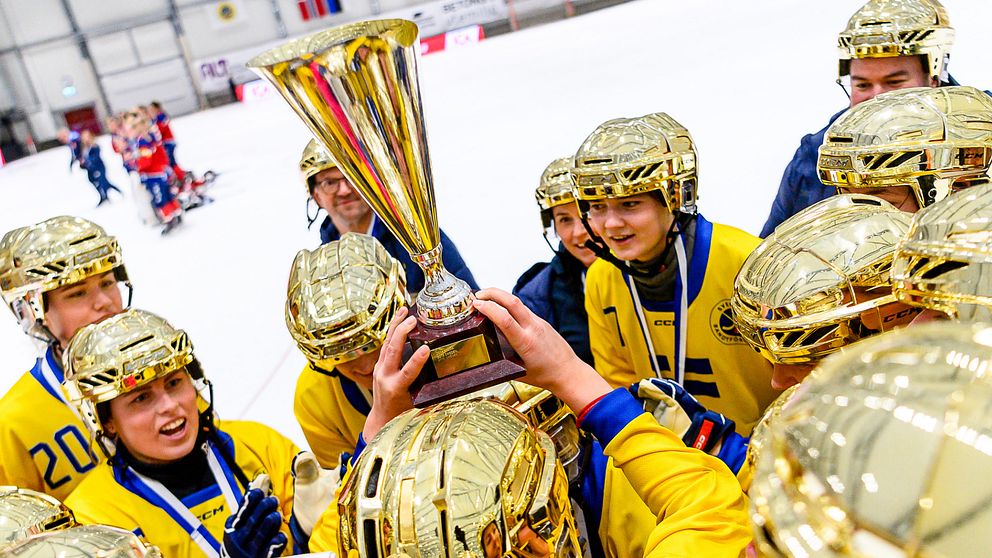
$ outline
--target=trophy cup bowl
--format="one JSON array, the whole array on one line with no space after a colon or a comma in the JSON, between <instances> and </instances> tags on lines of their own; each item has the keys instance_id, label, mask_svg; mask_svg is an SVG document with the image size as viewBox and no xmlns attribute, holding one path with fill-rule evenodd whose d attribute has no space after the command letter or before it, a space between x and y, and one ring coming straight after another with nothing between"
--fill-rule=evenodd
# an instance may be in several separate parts
<instances>
[{"instance_id":1,"label":"trophy cup bowl","mask_svg":"<svg viewBox=\"0 0 992 558\"><path fill-rule=\"evenodd\" d=\"M425 283L412 310L419 323L407 339L414 350L426 344L432 354L410 392L418 408L522 376L525 370L508 359L507 345L491 321L474 310L471 287L444 269L428 149L419 88L417 63L418 27L411 21L393 19L358 22L325 30L289 42L256 56L247 65L271 82L315 136L328 149L343 174L424 271Z\"/></svg>"}]
</instances>

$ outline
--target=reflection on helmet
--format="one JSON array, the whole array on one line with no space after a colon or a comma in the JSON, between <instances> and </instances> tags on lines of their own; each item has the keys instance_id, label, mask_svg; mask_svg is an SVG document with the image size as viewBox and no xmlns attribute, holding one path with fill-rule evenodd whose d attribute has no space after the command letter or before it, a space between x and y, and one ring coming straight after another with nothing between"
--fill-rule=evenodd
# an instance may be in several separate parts
<instances>
[{"instance_id":1,"label":"reflection on helmet","mask_svg":"<svg viewBox=\"0 0 992 558\"><path fill-rule=\"evenodd\" d=\"M78 217L58 216L33 225L8 231L0 241L0 291L4 301L28 333L40 338L51 337L46 331L35 331L38 326L45 323L45 293L113 270L117 279L130 287L119 246L115 237L108 235L104 229L92 222Z\"/></svg>"},{"instance_id":2,"label":"reflection on helmet","mask_svg":"<svg viewBox=\"0 0 992 558\"><path fill-rule=\"evenodd\" d=\"M581 202L624 197L654 191L660 191L670 212L696 213L696 185L697 159L694 143L687 129L666 114L659 112L636 118L620 118L605 122L588 136L575 154L572 175L576 198Z\"/></svg>"},{"instance_id":3,"label":"reflection on helmet","mask_svg":"<svg viewBox=\"0 0 992 558\"><path fill-rule=\"evenodd\" d=\"M337 167L337 165L326 148L319 142L315 139L311 139L308 143L303 151L299 164L299 168L307 188L307 194L312 196L312 189L314 185L312 180L319 172Z\"/></svg>"},{"instance_id":4,"label":"reflection on helmet","mask_svg":"<svg viewBox=\"0 0 992 558\"><path fill-rule=\"evenodd\" d=\"M522 557L555 555L563 557L582 556L568 494L568 481L548 435L532 426L524 416L502 403L491 400L454 400L421 410L413 410L393 420L368 444L345 483L339 500L341 556L353 551L364 557L408 556L412 558L432 556Z\"/></svg>"},{"instance_id":5,"label":"reflection on helmet","mask_svg":"<svg viewBox=\"0 0 992 558\"><path fill-rule=\"evenodd\" d=\"M992 98L974 87L954 86L937 88L909 88L883 93L848 110L831 125L819 150L818 169L820 179L825 185L848 189L870 189L903 186L912 189L921 208L943 199L950 193L976 181L985 182L992 157Z\"/></svg>"},{"instance_id":6,"label":"reflection on helmet","mask_svg":"<svg viewBox=\"0 0 992 558\"><path fill-rule=\"evenodd\" d=\"M389 324L398 309L409 304L405 287L405 275L402 265L387 252L374 237L356 233L345 233L340 240L328 243L313 251L301 250L294 260L290 275L285 312L287 328L300 349L310 362L325 370L332 370L334 366L378 349L384 339Z\"/></svg>"},{"instance_id":7,"label":"reflection on helmet","mask_svg":"<svg viewBox=\"0 0 992 558\"><path fill-rule=\"evenodd\" d=\"M32 537L9 549L3 556L23 558L95 558L162 558L162 554L157 547L148 544L133 533L119 528L102 525L84 525Z\"/></svg>"},{"instance_id":8,"label":"reflection on helmet","mask_svg":"<svg viewBox=\"0 0 992 558\"><path fill-rule=\"evenodd\" d=\"M909 328L867 340L825 360L765 430L750 495L756 540L764 555L819 557L977 556L992 546L992 457L992 383L988 374L992 358L992 330L988 326L943 322Z\"/></svg>"},{"instance_id":9,"label":"reflection on helmet","mask_svg":"<svg viewBox=\"0 0 992 558\"><path fill-rule=\"evenodd\" d=\"M877 311L896 301L891 292L889 269L896 246L910 226L912 216L877 198L858 195L837 195L812 206L784 222L754 250L742 266L735 283L735 291L731 302L736 326L745 340L771 362L793 364L813 362L857 340L890 328Z\"/></svg>"},{"instance_id":10,"label":"reflection on helmet","mask_svg":"<svg viewBox=\"0 0 992 558\"><path fill-rule=\"evenodd\" d=\"M79 330L72 339L62 359L66 376L64 387L70 401L77 409L88 429L100 442L108 456L115 453L115 443L106 437L103 429L104 417L99 416L99 404L107 402L177 370L184 369L189 373L201 395L209 386L195 357L192 345L185 331L175 328L161 317L143 310L131 309ZM212 418L212 407L206 407L207 421Z\"/></svg>"},{"instance_id":11,"label":"reflection on helmet","mask_svg":"<svg viewBox=\"0 0 992 558\"><path fill-rule=\"evenodd\" d=\"M992 320L992 185L982 185L963 191L922 210L916 214L906 239L900 244L894 257L892 269L894 292L900 301L942 312L951 318L963 321Z\"/></svg>"},{"instance_id":12,"label":"reflection on helmet","mask_svg":"<svg viewBox=\"0 0 992 558\"><path fill-rule=\"evenodd\" d=\"M72 527L75 523L73 514L65 505L49 495L27 489L23 489L12 486L0 486L0 551L30 536L50 531Z\"/></svg>"},{"instance_id":13,"label":"reflection on helmet","mask_svg":"<svg viewBox=\"0 0 992 558\"><path fill-rule=\"evenodd\" d=\"M870 0L850 18L846 27L838 36L839 58L839 75L843 77L850 73L850 59L879 58L901 56L925 56L929 75L942 81L947 81L947 63L954 38L954 31L943 6L935 0Z\"/></svg>"}]
</instances>

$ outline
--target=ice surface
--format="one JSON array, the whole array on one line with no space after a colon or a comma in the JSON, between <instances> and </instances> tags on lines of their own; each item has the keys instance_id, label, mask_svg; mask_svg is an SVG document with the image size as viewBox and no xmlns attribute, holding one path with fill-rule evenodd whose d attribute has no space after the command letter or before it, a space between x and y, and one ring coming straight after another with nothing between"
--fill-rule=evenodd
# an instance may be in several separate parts
<instances>
[{"instance_id":1,"label":"ice surface","mask_svg":"<svg viewBox=\"0 0 992 558\"><path fill-rule=\"evenodd\" d=\"M549 258L532 193L545 164L572 151L600 121L664 110L689 128L699 146L701 212L711 220L759 232L783 171L803 134L816 131L847 102L836 84L836 35L861 0L684 2L672 0L643 0L426 57L419 64L440 220L482 285L511 288L518 274L533 262ZM97 197L79 169L69 175L67 149L51 150L0 169L0 232L64 213L95 220L120 239L135 290L135 306L156 312L188 331L207 374L216 384L216 403L222 417L260 420L304 443L292 413L292 392L304 361L285 330L283 308L288 269L296 251L319 244L316 228L307 232L304 213L305 193L295 167L309 132L279 97L251 105L231 105L174 120L180 164L200 172L211 168L221 173L212 191L217 203L187 214L185 227L166 238L140 224L129 200L94 209ZM992 1L944 0L958 37L951 69L960 82L988 89L992 84L985 37L992 18ZM34 349L6 311L0 319L0 389L6 389L33 363ZM122 188L128 182L105 137L101 141L111 180Z\"/></svg>"}]
</instances>

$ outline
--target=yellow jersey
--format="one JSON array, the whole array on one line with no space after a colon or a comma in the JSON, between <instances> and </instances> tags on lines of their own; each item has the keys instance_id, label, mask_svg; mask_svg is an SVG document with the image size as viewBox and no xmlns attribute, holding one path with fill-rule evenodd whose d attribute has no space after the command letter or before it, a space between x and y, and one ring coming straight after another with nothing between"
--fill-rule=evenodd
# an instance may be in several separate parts
<instances>
[{"instance_id":1,"label":"yellow jersey","mask_svg":"<svg viewBox=\"0 0 992 558\"><path fill-rule=\"evenodd\" d=\"M105 524L133 531L160 548L166 558L213 556L202 547L204 537L218 549L223 537L225 520L236 510L225 492L226 487L232 488L239 503L247 487L240 486L232 473L225 469L223 477L227 479L178 500L188 510L175 510L159 504L154 493L150 493L138 474L117 459L101 465L78 486L65 502L73 511L78 521L85 524ZM293 493L292 460L299 450L291 441L267 426L255 422L231 421L217 422L218 435L223 443L222 451L233 451L233 460L249 480L263 472L269 475L272 485L272 493L279 501L279 509L284 518L282 530L290 541L287 548L292 548L292 538L288 523L292 513ZM201 524L196 534L201 537L198 543L182 525L187 513Z\"/></svg>"},{"instance_id":2,"label":"yellow jersey","mask_svg":"<svg viewBox=\"0 0 992 558\"><path fill-rule=\"evenodd\" d=\"M309 445L323 468L334 468L339 466L341 453L353 454L372 404L371 393L338 373L327 373L308 364L299 376L294 397L294 412Z\"/></svg>"},{"instance_id":3,"label":"yellow jersey","mask_svg":"<svg viewBox=\"0 0 992 558\"><path fill-rule=\"evenodd\" d=\"M603 259L593 262L587 273L586 306L589 318L590 343L597 371L614 387L626 387L642 379L660 376L678 381L706 408L720 413L735 421L738 432L748 435L765 408L777 395L771 384L771 365L748 345L734 326L730 304L736 275L744 260L761 240L734 227L709 222L697 215L695 240L686 275L687 288L677 280L675 301L660 302L634 296L632 277ZM678 361L681 288L685 290L687 305L684 364L685 378L676 378L673 371ZM655 355L651 355L645 331L649 333Z\"/></svg>"},{"instance_id":4,"label":"yellow jersey","mask_svg":"<svg viewBox=\"0 0 992 558\"><path fill-rule=\"evenodd\" d=\"M99 460L91 445L88 431L72 407L67 404L61 386L64 376L61 365L49 348L38 360L33 368L22 376L0 400L0 485L12 485L46 493L63 502L70 493L96 465Z\"/></svg>"}]
</instances>

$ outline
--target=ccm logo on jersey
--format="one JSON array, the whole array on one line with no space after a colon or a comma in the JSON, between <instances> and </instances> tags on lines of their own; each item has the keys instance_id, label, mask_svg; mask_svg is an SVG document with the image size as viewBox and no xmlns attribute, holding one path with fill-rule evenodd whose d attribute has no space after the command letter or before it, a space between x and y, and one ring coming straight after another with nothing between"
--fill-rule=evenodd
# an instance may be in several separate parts
<instances>
[{"instance_id":1,"label":"ccm logo on jersey","mask_svg":"<svg viewBox=\"0 0 992 558\"><path fill-rule=\"evenodd\" d=\"M220 514L224 511L226 505L222 504L218 508L211 510L209 510L197 517L202 522L204 522L211 518Z\"/></svg>"}]
</instances>

